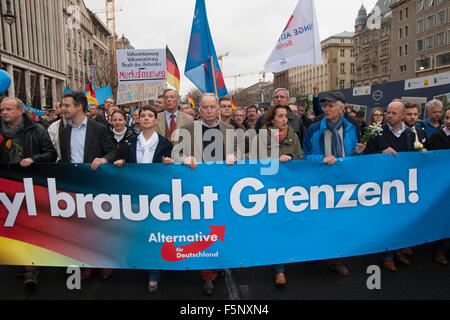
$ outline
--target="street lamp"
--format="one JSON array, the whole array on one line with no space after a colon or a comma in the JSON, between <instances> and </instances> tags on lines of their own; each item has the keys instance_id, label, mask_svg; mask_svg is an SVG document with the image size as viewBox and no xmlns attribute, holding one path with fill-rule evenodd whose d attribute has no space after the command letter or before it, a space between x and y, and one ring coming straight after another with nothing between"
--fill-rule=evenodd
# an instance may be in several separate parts
<instances>
[{"instance_id":1,"label":"street lamp","mask_svg":"<svg viewBox=\"0 0 450 320\"><path fill-rule=\"evenodd\" d=\"M10 0L6 0L6 10L5 14L2 15L4 20L8 25L12 25L15 21L16 18L14 14L12 13L11 8L11 2Z\"/></svg>"}]
</instances>

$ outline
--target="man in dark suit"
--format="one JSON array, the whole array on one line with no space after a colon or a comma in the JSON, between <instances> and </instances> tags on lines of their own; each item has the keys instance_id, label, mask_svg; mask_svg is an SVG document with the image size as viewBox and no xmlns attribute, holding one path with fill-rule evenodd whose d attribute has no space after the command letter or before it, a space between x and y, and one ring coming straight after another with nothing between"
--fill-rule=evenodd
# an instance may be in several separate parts
<instances>
[{"instance_id":1,"label":"man in dark suit","mask_svg":"<svg viewBox=\"0 0 450 320\"><path fill-rule=\"evenodd\" d=\"M427 143L428 137L426 132L425 129L419 127L415 127L419 119L419 109L417 104L413 103L406 103L405 106L405 116L404 120L405 124L409 129L415 133L415 141L417 141L421 143L427 148Z\"/></svg>"},{"instance_id":2,"label":"man in dark suit","mask_svg":"<svg viewBox=\"0 0 450 320\"><path fill-rule=\"evenodd\" d=\"M83 92L71 92L63 96L61 105L64 116L69 123L62 131L60 136L61 158L61 162L70 163L91 163L92 170L97 170L99 165L113 162L119 158L118 154L114 146L108 130L105 126L93 120L87 118L86 114L88 111L88 104L87 99ZM81 276L82 280L90 277L94 269L84 269ZM112 272L112 269L102 269L102 279L108 279Z\"/></svg>"},{"instance_id":3,"label":"man in dark suit","mask_svg":"<svg viewBox=\"0 0 450 320\"><path fill-rule=\"evenodd\" d=\"M103 125L86 117L86 113L88 109L87 99L83 92L72 92L63 96L62 103L62 110L65 118L71 123L62 130L60 139L61 151L61 162L72 163L90 163L93 170L97 169L99 165L107 163L112 163L116 160L118 156L111 139L107 128Z\"/></svg>"}]
</instances>

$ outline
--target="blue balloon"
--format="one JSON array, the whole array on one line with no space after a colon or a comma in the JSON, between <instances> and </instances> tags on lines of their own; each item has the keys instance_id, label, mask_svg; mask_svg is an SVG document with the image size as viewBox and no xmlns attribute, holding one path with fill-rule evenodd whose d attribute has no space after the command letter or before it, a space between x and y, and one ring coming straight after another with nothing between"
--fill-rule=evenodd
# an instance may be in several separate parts
<instances>
[{"instance_id":1,"label":"blue balloon","mask_svg":"<svg viewBox=\"0 0 450 320\"><path fill-rule=\"evenodd\" d=\"M4 70L0 70L0 94L2 94L8 90L11 84L11 78L9 74Z\"/></svg>"}]
</instances>

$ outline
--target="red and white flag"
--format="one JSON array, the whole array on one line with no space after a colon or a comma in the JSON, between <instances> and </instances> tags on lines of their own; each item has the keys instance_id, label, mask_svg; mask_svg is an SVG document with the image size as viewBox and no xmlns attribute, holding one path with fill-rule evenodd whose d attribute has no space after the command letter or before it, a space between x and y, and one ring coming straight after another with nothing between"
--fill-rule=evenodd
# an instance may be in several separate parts
<instances>
[{"instance_id":1,"label":"red and white flag","mask_svg":"<svg viewBox=\"0 0 450 320\"><path fill-rule=\"evenodd\" d=\"M299 0L294 12L289 19L287 24L278 40L272 53L265 65L265 70L269 72L280 72L294 67L307 65L322 64L322 56L319 32L317 19L313 0Z\"/></svg>"}]
</instances>

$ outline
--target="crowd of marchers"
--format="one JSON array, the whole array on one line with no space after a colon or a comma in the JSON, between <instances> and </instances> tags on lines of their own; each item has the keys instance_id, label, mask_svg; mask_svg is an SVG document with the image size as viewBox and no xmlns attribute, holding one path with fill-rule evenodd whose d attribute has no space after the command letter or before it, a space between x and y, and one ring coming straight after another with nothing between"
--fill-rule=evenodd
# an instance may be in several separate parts
<instances>
[{"instance_id":1,"label":"crowd of marchers","mask_svg":"<svg viewBox=\"0 0 450 320\"><path fill-rule=\"evenodd\" d=\"M107 162L120 167L127 163L164 163L168 167L175 162L181 162L194 170L199 163L220 157L227 165L234 165L240 156L238 149L228 147L224 138L222 152L204 152L217 136L210 131L219 132L225 137L227 130L254 130L256 134L251 141L246 141L244 153L248 151L248 145L257 140L259 148L267 148L264 153L269 158L278 158L281 163L297 160L307 160L334 165L339 158L378 153L418 152L450 148L450 110L445 110L440 100L430 100L426 106L427 114L426 120L419 120L419 106L396 99L384 108L375 108L370 112L369 123L365 123L365 114L349 107L343 94L338 91L319 96L316 86L310 113L304 100L292 103L287 89L279 88L273 92L271 108L261 109L253 105L243 108L233 108L232 98L220 97L207 93L201 96L198 109L182 102L178 92L168 88L154 103L135 109L130 117L122 108L116 106L113 98L106 99L103 106L89 105L83 92L66 93L55 106L47 110L47 116L40 121L33 121L25 111L23 101L13 97L6 97L1 100L0 157L2 163L19 164L23 167L31 166L35 163L89 163L93 171ZM383 267L391 271L396 271L396 263L410 264L411 247L380 254ZM180 128L186 130L192 137L191 153L174 156L172 150L183 140L177 134ZM449 247L447 239L434 243L433 260L446 266ZM203 290L208 296L213 293L215 281L221 270L202 270ZM34 288L38 283L39 267L26 266L24 284ZM149 270L148 291L153 292L158 290L162 272L158 270ZM330 266L338 275L346 276L351 273L344 263L344 258L330 261ZM276 285L282 287L287 283L284 265L273 265ZM112 269L82 269L82 279L87 279L96 271L105 279L110 277ZM276 154L272 151L274 143L278 146ZM228 155L225 150L232 150Z\"/></svg>"}]
</instances>

